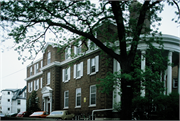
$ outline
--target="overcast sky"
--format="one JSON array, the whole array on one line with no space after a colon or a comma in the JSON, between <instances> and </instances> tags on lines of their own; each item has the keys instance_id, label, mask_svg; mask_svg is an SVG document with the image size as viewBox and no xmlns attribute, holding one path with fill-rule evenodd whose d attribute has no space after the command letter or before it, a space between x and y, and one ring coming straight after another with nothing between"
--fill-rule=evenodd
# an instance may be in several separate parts
<instances>
[{"instance_id":1,"label":"overcast sky","mask_svg":"<svg viewBox=\"0 0 180 121\"><path fill-rule=\"evenodd\" d=\"M0 91L4 89L11 89L24 88L22 87L26 86L26 81L23 79L25 79L27 75L26 72L26 68L31 62L32 61L28 61L23 64L22 65L22 61L18 61L18 53L12 49L7 49L2 52L0 51ZM179 25L170 20L174 17L175 17L174 11L176 10L175 5L174 7L166 5L164 11L159 15L162 16L161 26L159 27L160 31L164 34L174 35L175 36L180 37L180 27ZM12 43L11 41L7 41L2 45L10 46L12 45ZM43 56L41 54L36 58L38 59ZM2 46L1 44L0 46L0 50L1 50ZM4 31L0 30L1 33Z\"/></svg>"}]
</instances>

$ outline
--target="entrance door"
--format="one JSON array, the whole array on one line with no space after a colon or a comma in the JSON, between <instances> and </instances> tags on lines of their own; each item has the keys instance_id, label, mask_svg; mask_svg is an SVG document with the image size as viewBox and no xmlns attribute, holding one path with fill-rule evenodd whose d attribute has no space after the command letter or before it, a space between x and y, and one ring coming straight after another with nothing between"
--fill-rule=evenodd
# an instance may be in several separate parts
<instances>
[{"instance_id":1,"label":"entrance door","mask_svg":"<svg viewBox=\"0 0 180 121\"><path fill-rule=\"evenodd\" d=\"M48 103L48 115L50 112L50 103Z\"/></svg>"}]
</instances>

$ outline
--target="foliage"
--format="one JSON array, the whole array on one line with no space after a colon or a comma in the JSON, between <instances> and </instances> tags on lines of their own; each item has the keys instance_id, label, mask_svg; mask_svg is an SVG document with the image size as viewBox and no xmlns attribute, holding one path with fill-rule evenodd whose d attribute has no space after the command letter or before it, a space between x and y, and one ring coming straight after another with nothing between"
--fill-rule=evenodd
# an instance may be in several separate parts
<instances>
[{"instance_id":1,"label":"foliage","mask_svg":"<svg viewBox=\"0 0 180 121\"><path fill-rule=\"evenodd\" d=\"M149 117L150 119L152 118L156 120L178 120L179 118L179 94L174 92L170 93L172 94L166 95L160 94L157 96L152 100L148 100L148 98L146 97L137 97L133 99L133 110L137 109L138 113L143 112L148 112L149 114L154 113L155 115L155 117ZM145 117L141 117L142 120Z\"/></svg>"},{"instance_id":2,"label":"foliage","mask_svg":"<svg viewBox=\"0 0 180 121\"><path fill-rule=\"evenodd\" d=\"M39 99L37 97L37 92L36 91L32 91L32 92L27 101L27 111L30 115L31 114L36 111L40 111L41 109L39 107L38 102L39 104Z\"/></svg>"}]
</instances>

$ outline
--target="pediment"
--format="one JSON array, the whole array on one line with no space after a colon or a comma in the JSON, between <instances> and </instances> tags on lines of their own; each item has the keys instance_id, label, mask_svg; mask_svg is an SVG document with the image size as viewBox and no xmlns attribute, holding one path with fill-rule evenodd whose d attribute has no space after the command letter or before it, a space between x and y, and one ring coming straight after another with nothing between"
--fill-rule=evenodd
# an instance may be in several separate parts
<instances>
[{"instance_id":1,"label":"pediment","mask_svg":"<svg viewBox=\"0 0 180 121\"><path fill-rule=\"evenodd\" d=\"M42 94L47 93L51 93L52 91L52 89L48 86L44 86L46 87L43 87L41 92Z\"/></svg>"}]
</instances>

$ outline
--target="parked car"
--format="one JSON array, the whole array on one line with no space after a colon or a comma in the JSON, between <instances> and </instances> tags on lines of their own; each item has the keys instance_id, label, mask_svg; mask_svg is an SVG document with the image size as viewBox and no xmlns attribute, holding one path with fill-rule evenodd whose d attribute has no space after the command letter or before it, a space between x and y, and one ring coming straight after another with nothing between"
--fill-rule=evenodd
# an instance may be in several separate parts
<instances>
[{"instance_id":1,"label":"parked car","mask_svg":"<svg viewBox=\"0 0 180 121\"><path fill-rule=\"evenodd\" d=\"M17 113L11 113L7 115L5 116L7 117L16 117Z\"/></svg>"},{"instance_id":2,"label":"parked car","mask_svg":"<svg viewBox=\"0 0 180 121\"><path fill-rule=\"evenodd\" d=\"M33 113L28 117L42 118L46 118L44 117L48 116L48 113L45 111L37 111Z\"/></svg>"},{"instance_id":3,"label":"parked car","mask_svg":"<svg viewBox=\"0 0 180 121\"><path fill-rule=\"evenodd\" d=\"M65 120L69 120L74 119L75 114L74 116L74 114L70 114L67 110L57 110L59 111L54 111L50 113L51 114L46 117L49 118L55 118Z\"/></svg>"},{"instance_id":4,"label":"parked car","mask_svg":"<svg viewBox=\"0 0 180 121\"><path fill-rule=\"evenodd\" d=\"M25 110L24 112L20 112L15 116L18 117L28 117L28 114Z\"/></svg>"},{"instance_id":5,"label":"parked car","mask_svg":"<svg viewBox=\"0 0 180 121\"><path fill-rule=\"evenodd\" d=\"M0 117L5 117L5 115L1 113L0 112Z\"/></svg>"}]
</instances>

